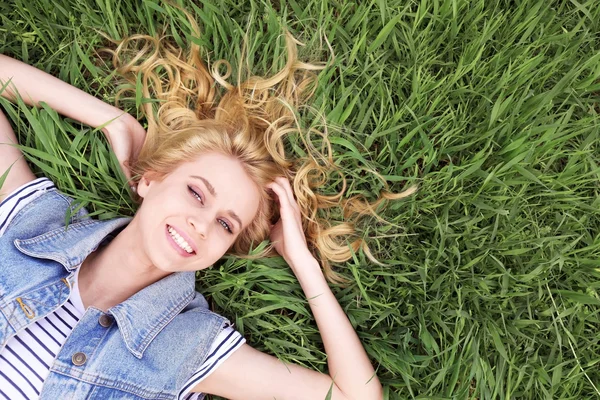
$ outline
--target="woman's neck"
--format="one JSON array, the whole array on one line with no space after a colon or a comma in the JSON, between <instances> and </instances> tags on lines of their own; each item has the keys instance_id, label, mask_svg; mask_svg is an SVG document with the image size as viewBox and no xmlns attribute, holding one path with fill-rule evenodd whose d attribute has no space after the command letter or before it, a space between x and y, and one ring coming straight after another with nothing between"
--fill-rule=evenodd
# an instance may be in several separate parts
<instances>
[{"instance_id":1,"label":"woman's neck","mask_svg":"<svg viewBox=\"0 0 600 400\"><path fill-rule=\"evenodd\" d=\"M170 274L154 267L150 262L136 239L140 237L136 232L137 223L135 219L107 245L98 249L87 257L80 267L78 283L82 301L85 308L92 306L104 311L124 301L145 287L163 278Z\"/></svg>"}]
</instances>

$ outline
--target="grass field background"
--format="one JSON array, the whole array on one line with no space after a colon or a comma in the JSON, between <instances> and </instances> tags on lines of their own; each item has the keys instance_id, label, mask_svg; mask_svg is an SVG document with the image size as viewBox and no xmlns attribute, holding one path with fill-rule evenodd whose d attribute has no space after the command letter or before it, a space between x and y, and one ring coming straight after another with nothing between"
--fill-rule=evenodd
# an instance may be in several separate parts
<instances>
[{"instance_id":1,"label":"grass field background","mask_svg":"<svg viewBox=\"0 0 600 400\"><path fill-rule=\"evenodd\" d=\"M300 53L306 60L330 60L312 104L328 120L337 163L350 177L349 193L373 197L384 185L371 171L377 170L397 192L409 184L419 184L419 192L409 199L391 204L380 213L391 225L365 219L359 227L382 265L372 263L362 254L336 269L353 283L333 289L363 341L384 386L386 399L590 399L600 397L600 183L600 5L595 1L499 0L481 1L447 0L308 1L266 2L235 0L180 2L196 16L204 34L192 39L184 16L161 1L78 0L9 0L0 3L0 51L39 67L110 103L116 91L112 71L94 52L108 43L99 32L118 38L134 33L154 33L164 27L181 46L193 39L202 45L209 60L224 58L237 65L246 31L249 38L250 63L254 72L264 74L283 63L282 26L308 44ZM280 259L246 261L229 258L199 275L198 286L220 312L234 321L251 345L284 359L318 369L327 367L318 333L296 279ZM48 176L102 219L132 213L134 209L102 135L88 127L58 117L52 110L15 107L2 103L13 122L37 174ZM135 116L136 98L124 103ZM323 36L330 42L336 56L332 61ZM315 113L306 113L305 125L313 124Z\"/></svg>"}]
</instances>

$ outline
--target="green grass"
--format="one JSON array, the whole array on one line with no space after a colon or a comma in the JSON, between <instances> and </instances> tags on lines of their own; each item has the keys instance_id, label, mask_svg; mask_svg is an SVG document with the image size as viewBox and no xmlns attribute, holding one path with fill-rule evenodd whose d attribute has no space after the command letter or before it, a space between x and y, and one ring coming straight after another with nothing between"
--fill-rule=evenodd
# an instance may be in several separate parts
<instances>
[{"instance_id":1,"label":"green grass","mask_svg":"<svg viewBox=\"0 0 600 400\"><path fill-rule=\"evenodd\" d=\"M354 282L334 291L358 332L384 383L386 399L588 399L600 397L600 131L600 8L596 1L408 0L262 2L235 0L209 0L186 5L204 29L200 41L210 59L240 60L243 35L249 31L252 68L263 73L281 62L283 25L309 44L301 53L310 60L326 59L327 51L317 51L324 35L334 48L335 59L322 74L313 106L329 120L337 162L351 177L349 194L374 195L384 184L369 171L378 170L396 190L417 182L421 190L409 200L391 204L381 213L392 225L366 219L359 227L383 265L375 265L362 255L336 269ZM22 59L112 103L115 91L111 69L93 54L106 43L98 31L117 37L136 32L153 32L166 25L179 43L188 41L186 19L162 1L136 2L109 0L14 0L0 3L0 52ZM227 259L199 276L199 289L209 296L216 309L232 319L251 345L290 361L322 370L326 365L318 333L297 282L281 259L250 261ZM46 175L103 219L133 212L116 164L100 134L71 121L60 119L51 111L16 108L3 103L24 145L36 148L27 152L37 173ZM315 113L305 113L305 124L312 124ZM133 98L127 108L135 114Z\"/></svg>"}]
</instances>

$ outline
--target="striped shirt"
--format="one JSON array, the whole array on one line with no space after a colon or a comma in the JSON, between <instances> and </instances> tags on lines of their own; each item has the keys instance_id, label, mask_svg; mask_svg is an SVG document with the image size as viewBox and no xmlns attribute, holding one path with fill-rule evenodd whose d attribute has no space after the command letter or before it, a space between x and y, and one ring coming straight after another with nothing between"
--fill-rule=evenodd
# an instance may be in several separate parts
<instances>
[{"instance_id":1,"label":"striped shirt","mask_svg":"<svg viewBox=\"0 0 600 400\"><path fill-rule=\"evenodd\" d=\"M70 297L65 304L47 316L36 321L10 339L4 348L0 350L0 399L17 400L27 400L38 399L44 382L49 373L50 368L65 341L85 311L80 295L77 283L78 270L77 268ZM211 345L209 355L198 371L193 374L186 383L180 398L187 400L197 400L203 397L201 393L190 393L193 387L208 376L237 349L246 341L241 334L227 324ZM13 217L27 204L48 190L56 186L47 178L39 178L24 185L12 192L0 205L0 239Z\"/></svg>"}]
</instances>

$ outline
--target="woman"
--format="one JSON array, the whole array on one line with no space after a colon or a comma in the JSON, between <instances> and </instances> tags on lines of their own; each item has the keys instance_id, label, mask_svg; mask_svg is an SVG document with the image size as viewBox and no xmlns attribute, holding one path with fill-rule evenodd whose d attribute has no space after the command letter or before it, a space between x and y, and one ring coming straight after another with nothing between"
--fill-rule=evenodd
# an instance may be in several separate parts
<instances>
[{"instance_id":1,"label":"woman","mask_svg":"<svg viewBox=\"0 0 600 400\"><path fill-rule=\"evenodd\" d=\"M16 92L31 106L43 101L62 114L104 131L128 177L132 176L141 205L134 217L102 221L91 220L84 209L78 209L44 177L36 180L19 151L13 131L3 114L0 119L0 174L7 171L0 193L0 305L3 317L0 323L0 398L41 399L161 399L196 398L208 393L235 399L381 399L382 387L355 332L327 285L326 277L335 278L326 261L347 259L351 251L331 240L336 234L353 232L346 226L326 230L316 218L316 211L339 201L315 194L312 189L323 170L316 157L296 166L285 158L280 138L295 125L293 110L310 87L309 65L297 62L294 41L287 36L288 62L285 69L270 79L250 78L234 88L213 72L215 79L229 90L217 103L213 78L199 58L195 45L186 56L154 38L137 36L123 41L112 54L120 73L132 82L141 77L145 97L153 96L164 101L158 111L147 104L148 137L135 118L45 73L6 56L0 56L0 80L6 85L2 95L13 100ZM194 290L195 271L209 267L227 252L243 255L269 235L275 249L291 267L305 293L318 326L328 358L329 375L286 363L251 348L225 319L209 311L203 297ZM167 80L158 77L157 68L166 71ZM311 249L321 256L324 272ZM294 191L286 175L294 179Z\"/></svg>"}]
</instances>

